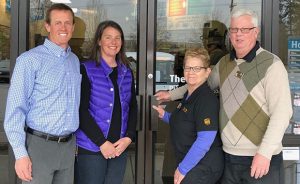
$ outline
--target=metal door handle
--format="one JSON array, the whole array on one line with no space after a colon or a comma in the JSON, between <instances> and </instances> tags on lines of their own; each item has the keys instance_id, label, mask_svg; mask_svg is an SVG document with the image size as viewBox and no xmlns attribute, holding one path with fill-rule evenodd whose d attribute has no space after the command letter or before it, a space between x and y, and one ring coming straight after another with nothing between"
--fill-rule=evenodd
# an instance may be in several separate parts
<instances>
[{"instance_id":1,"label":"metal door handle","mask_svg":"<svg viewBox=\"0 0 300 184\"><path fill-rule=\"evenodd\" d=\"M142 108L144 104L143 103L143 97L142 95L138 95L136 96L137 102L137 121L136 130L138 131L142 131L143 129L143 123L142 119L143 117L143 113L142 109L144 108Z\"/></svg>"},{"instance_id":2,"label":"metal door handle","mask_svg":"<svg viewBox=\"0 0 300 184\"><path fill-rule=\"evenodd\" d=\"M149 102L149 108L148 106L150 114L149 115L149 120L150 124L149 129L151 131L157 131L158 129L158 118L159 118L157 113L155 109L152 108L152 104L153 105L157 106L158 105L158 101L157 101L155 96L149 96L148 101L149 99L150 104Z\"/></svg>"}]
</instances>

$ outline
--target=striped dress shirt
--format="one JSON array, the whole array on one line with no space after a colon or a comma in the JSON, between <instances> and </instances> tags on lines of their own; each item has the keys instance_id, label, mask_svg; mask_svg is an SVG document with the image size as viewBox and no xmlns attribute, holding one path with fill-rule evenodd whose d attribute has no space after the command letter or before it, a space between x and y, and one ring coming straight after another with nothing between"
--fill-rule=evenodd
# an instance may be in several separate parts
<instances>
[{"instance_id":1,"label":"striped dress shirt","mask_svg":"<svg viewBox=\"0 0 300 184\"><path fill-rule=\"evenodd\" d=\"M16 63L12 77L8 94L4 125L6 134L14 152L16 160L17 159L28 155L25 145L26 134L23 127L27 126L35 130L54 135L67 135L76 131L79 125L79 114L80 92L81 77L79 65L79 61L76 55L72 53L70 47L65 50L54 43L46 39L43 45L38 46L24 53L18 57Z\"/></svg>"}]
</instances>

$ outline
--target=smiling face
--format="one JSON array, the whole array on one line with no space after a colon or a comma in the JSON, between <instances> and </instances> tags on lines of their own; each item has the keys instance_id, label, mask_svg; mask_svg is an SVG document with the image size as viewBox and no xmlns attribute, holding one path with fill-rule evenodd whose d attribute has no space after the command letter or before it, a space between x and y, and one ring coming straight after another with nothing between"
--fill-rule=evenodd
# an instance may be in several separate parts
<instances>
[{"instance_id":1,"label":"smiling face","mask_svg":"<svg viewBox=\"0 0 300 184\"><path fill-rule=\"evenodd\" d=\"M233 46L236 52L238 58L241 58L247 55L251 50L255 46L259 31L259 29L258 28L253 25L252 19L250 15L241 15L243 16L236 17L232 17L231 20L230 28L250 28L255 27L249 31L249 33L242 33L239 29L237 33L231 33L230 31L230 39Z\"/></svg>"},{"instance_id":2,"label":"smiling face","mask_svg":"<svg viewBox=\"0 0 300 184\"><path fill-rule=\"evenodd\" d=\"M188 85L188 88L195 89L205 82L207 79L211 71L211 69L204 65L203 61L199 58L197 57L193 57L189 56L185 58L185 63L184 68L195 67L204 67L199 70L201 71L195 71L192 69L188 70L184 70L184 77Z\"/></svg>"},{"instance_id":3,"label":"smiling face","mask_svg":"<svg viewBox=\"0 0 300 184\"><path fill-rule=\"evenodd\" d=\"M66 10L52 10L51 14L50 15L50 23L45 23L45 27L47 31L49 34L48 36L49 40L56 44L64 49L68 47L68 43L72 36L72 34L74 30L73 17L71 12Z\"/></svg>"},{"instance_id":4,"label":"smiling face","mask_svg":"<svg viewBox=\"0 0 300 184\"><path fill-rule=\"evenodd\" d=\"M108 27L106 28L105 28L101 37L98 44L99 44L100 48L101 55L105 60L108 59L115 59L121 48L122 44L121 33L116 29L112 27Z\"/></svg>"}]
</instances>

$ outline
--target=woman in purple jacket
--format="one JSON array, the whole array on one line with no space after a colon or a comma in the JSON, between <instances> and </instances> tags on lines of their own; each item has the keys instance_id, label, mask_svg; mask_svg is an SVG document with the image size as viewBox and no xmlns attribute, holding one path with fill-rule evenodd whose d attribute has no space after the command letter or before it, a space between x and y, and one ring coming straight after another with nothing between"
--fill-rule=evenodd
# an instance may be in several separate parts
<instances>
[{"instance_id":1,"label":"woman in purple jacket","mask_svg":"<svg viewBox=\"0 0 300 184\"><path fill-rule=\"evenodd\" d=\"M77 184L118 184L122 183L123 178L126 166L127 155L126 150L134 138L135 134L137 108L137 104L135 96L135 88L133 75L126 58L124 49L125 47L124 35L122 29L116 22L110 21L105 21L100 23L95 34L92 53L90 59L81 65L82 82L81 89L80 120L80 127L76 133L78 150L75 168L75 180Z\"/></svg>"}]
</instances>

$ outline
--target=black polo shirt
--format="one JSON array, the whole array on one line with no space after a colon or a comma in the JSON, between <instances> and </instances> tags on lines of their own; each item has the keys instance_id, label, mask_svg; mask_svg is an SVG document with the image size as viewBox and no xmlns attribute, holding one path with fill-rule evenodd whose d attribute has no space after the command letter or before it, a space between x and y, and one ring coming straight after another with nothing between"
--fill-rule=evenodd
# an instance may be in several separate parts
<instances>
[{"instance_id":1,"label":"black polo shirt","mask_svg":"<svg viewBox=\"0 0 300 184\"><path fill-rule=\"evenodd\" d=\"M217 131L219 126L219 101L217 97L209 87L206 81L192 93L190 97L186 100L187 93L185 94L183 99L172 114L170 118L170 124L171 138L174 146L177 163L178 164L182 161L197 138L197 133L200 131ZM217 135L210 149L199 163L205 163L209 164L215 163L216 157L220 157L219 156L222 151L222 145L219 133Z\"/></svg>"}]
</instances>

